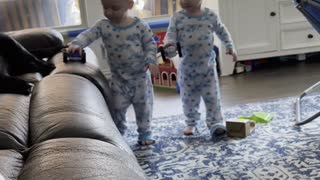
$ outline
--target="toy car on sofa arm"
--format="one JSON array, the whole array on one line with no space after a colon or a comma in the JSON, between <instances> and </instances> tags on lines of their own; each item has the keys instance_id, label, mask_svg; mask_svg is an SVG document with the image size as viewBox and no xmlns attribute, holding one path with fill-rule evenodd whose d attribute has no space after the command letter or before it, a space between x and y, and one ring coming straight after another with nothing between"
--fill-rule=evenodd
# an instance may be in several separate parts
<instances>
[{"instance_id":1,"label":"toy car on sofa arm","mask_svg":"<svg viewBox=\"0 0 320 180\"><path fill-rule=\"evenodd\" d=\"M78 53L68 53L66 49L64 49L62 50L63 54L63 61L64 63L73 62L80 62L84 64L85 62L86 64L86 54L84 50L83 49L81 55Z\"/></svg>"}]
</instances>

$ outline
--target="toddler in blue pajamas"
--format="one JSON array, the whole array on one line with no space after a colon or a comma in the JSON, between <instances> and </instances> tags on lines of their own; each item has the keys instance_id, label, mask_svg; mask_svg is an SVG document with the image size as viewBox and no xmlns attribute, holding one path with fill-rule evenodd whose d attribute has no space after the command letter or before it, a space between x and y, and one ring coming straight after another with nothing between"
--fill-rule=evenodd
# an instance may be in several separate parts
<instances>
[{"instance_id":1,"label":"toddler in blue pajamas","mask_svg":"<svg viewBox=\"0 0 320 180\"><path fill-rule=\"evenodd\" d=\"M200 118L199 107L201 97L203 98L206 108L206 123L213 138L222 136L226 134L226 130L224 124L221 110L219 89L218 76L216 70L216 63L215 61L216 55L214 51L213 34L214 32L226 46L226 53L233 56L233 60L236 61L237 57L235 52L233 43L230 35L225 26L221 22L217 15L211 10L207 8L201 8L202 0L180 0L180 4L183 9L179 12L175 13L171 18L165 39L165 46L169 50L178 42L180 43L183 57L178 70L179 76L180 93L183 105L183 111L187 118L186 123L187 127L183 130L185 135L193 135L196 130L197 122ZM168 54L173 54L169 52Z\"/></svg>"},{"instance_id":2,"label":"toddler in blue pajamas","mask_svg":"<svg viewBox=\"0 0 320 180\"><path fill-rule=\"evenodd\" d=\"M69 45L68 51L74 53L76 52L81 53L81 49L87 46L97 39L101 37L108 55L108 62L110 66L112 76L111 81L111 86L113 101L113 118L120 132L124 134L126 130L126 112L131 103L135 111L139 135L138 142L141 145L149 145L155 142L152 136L150 124L151 124L153 103L153 91L149 69L152 73L157 74L158 70L156 64L156 56L157 48L153 38L153 33L147 24L137 17L131 17L127 14L128 10L132 8L134 3L133 0L101 0L104 10L104 14L107 18L99 21L92 27L82 33L74 40Z\"/></svg>"}]
</instances>

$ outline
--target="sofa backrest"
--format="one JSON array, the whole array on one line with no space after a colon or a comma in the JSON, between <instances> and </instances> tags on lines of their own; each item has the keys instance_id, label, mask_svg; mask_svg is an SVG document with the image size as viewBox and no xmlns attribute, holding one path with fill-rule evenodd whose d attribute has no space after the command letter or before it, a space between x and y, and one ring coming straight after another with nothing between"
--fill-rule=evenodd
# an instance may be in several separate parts
<instances>
[{"instance_id":1,"label":"sofa backrest","mask_svg":"<svg viewBox=\"0 0 320 180\"><path fill-rule=\"evenodd\" d=\"M50 139L71 137L82 138L90 138L104 141L114 145L126 151L131 154L133 154L130 148L121 136L114 123L107 105L102 95L95 85L88 80L80 76L69 74L58 74L54 75L51 75L45 78L34 87L30 107L30 132L31 144L36 144Z\"/></svg>"},{"instance_id":2,"label":"sofa backrest","mask_svg":"<svg viewBox=\"0 0 320 180\"><path fill-rule=\"evenodd\" d=\"M59 38L61 34L50 36L48 42L45 37L48 33L38 34L33 31L28 34L28 29L12 35L30 51L40 57L46 57L57 66L51 74L40 81L36 82L31 96L8 94L0 94L0 178L29 180L30 179L86 179L146 179L145 175L138 163L132 151L122 137L115 125L111 116L111 105L107 106L111 94L109 89L108 82L99 69L96 57L90 49L86 49L87 59L87 64L76 63L64 64L60 50L63 44L63 39Z\"/></svg>"}]
</instances>

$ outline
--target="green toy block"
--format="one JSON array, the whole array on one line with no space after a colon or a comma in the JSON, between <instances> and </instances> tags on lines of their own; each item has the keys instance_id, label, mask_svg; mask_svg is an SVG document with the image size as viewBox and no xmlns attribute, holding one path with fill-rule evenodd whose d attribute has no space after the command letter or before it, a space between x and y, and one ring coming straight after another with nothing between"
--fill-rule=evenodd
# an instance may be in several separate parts
<instances>
[{"instance_id":1,"label":"green toy block","mask_svg":"<svg viewBox=\"0 0 320 180\"><path fill-rule=\"evenodd\" d=\"M252 114L253 115L249 117L243 116L239 116L238 119L241 120L251 120L256 122L257 123L261 123L266 124L270 122L273 118L273 115L269 113L263 112L256 112Z\"/></svg>"}]
</instances>

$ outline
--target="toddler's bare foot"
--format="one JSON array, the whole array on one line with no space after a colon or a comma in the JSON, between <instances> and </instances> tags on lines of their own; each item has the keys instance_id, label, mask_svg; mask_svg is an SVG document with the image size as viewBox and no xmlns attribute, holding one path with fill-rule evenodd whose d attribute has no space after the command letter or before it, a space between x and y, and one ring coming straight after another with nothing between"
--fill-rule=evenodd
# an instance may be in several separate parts
<instances>
[{"instance_id":1,"label":"toddler's bare foot","mask_svg":"<svg viewBox=\"0 0 320 180\"><path fill-rule=\"evenodd\" d=\"M184 129L184 135L189 136L194 135L196 131L196 127L188 126Z\"/></svg>"}]
</instances>

